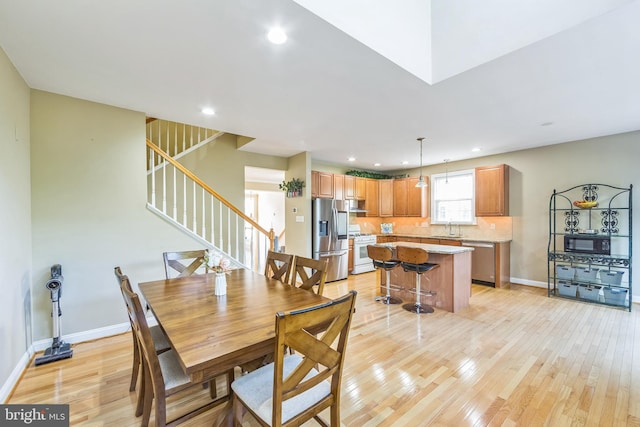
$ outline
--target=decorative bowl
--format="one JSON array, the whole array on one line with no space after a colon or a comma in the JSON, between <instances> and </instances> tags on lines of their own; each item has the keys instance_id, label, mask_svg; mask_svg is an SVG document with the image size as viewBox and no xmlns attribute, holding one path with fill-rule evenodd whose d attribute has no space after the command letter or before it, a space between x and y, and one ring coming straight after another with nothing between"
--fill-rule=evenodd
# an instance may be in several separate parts
<instances>
[{"instance_id":1,"label":"decorative bowl","mask_svg":"<svg viewBox=\"0 0 640 427\"><path fill-rule=\"evenodd\" d=\"M573 202L573 205L579 208L584 209L588 209L593 208L598 206L598 202L596 201L577 200Z\"/></svg>"}]
</instances>

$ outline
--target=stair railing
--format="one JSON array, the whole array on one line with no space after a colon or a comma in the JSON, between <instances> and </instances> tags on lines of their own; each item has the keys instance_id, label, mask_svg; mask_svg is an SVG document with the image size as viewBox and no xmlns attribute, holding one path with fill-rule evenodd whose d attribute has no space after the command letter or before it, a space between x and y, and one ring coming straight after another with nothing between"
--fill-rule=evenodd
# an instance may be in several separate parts
<instances>
[{"instance_id":1,"label":"stair railing","mask_svg":"<svg viewBox=\"0 0 640 427\"><path fill-rule=\"evenodd\" d=\"M147 140L148 208L167 220L213 248L221 251L243 266L257 269L263 264L267 249L274 250L275 234L273 229L267 230L253 220L148 139Z\"/></svg>"}]
</instances>

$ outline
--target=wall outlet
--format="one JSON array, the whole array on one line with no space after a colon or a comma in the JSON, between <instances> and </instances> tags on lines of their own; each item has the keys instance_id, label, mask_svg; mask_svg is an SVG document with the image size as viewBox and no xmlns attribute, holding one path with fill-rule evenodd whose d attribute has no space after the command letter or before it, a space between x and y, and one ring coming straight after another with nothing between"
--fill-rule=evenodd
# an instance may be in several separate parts
<instances>
[{"instance_id":1,"label":"wall outlet","mask_svg":"<svg viewBox=\"0 0 640 427\"><path fill-rule=\"evenodd\" d=\"M292 210L293 213L297 213L298 212L298 208L297 207L293 207Z\"/></svg>"},{"instance_id":2,"label":"wall outlet","mask_svg":"<svg viewBox=\"0 0 640 427\"><path fill-rule=\"evenodd\" d=\"M304 216L298 215L300 216L296 216L296 222L299 222L300 223L304 222Z\"/></svg>"},{"instance_id":3,"label":"wall outlet","mask_svg":"<svg viewBox=\"0 0 640 427\"><path fill-rule=\"evenodd\" d=\"M490 225L490 229L494 230L496 227L494 223L491 223Z\"/></svg>"}]
</instances>

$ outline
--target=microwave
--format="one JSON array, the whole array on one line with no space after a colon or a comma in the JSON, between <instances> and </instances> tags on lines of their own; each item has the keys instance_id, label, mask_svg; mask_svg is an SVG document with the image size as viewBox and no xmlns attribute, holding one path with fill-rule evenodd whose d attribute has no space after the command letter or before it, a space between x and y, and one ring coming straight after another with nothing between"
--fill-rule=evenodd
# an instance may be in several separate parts
<instances>
[{"instance_id":1,"label":"microwave","mask_svg":"<svg viewBox=\"0 0 640 427\"><path fill-rule=\"evenodd\" d=\"M610 236L586 235L580 235L572 234L564 236L564 252L570 252L594 254L610 255Z\"/></svg>"}]
</instances>

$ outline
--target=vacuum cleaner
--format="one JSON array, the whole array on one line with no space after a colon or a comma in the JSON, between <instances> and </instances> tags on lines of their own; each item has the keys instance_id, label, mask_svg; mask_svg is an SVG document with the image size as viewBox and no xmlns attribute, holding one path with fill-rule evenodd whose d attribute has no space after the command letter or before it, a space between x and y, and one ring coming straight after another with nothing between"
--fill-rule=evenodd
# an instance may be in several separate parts
<instances>
[{"instance_id":1,"label":"vacuum cleaner","mask_svg":"<svg viewBox=\"0 0 640 427\"><path fill-rule=\"evenodd\" d=\"M36 366L55 361L73 357L73 351L68 343L64 343L61 339L60 335L60 318L62 315L59 302L61 295L63 279L61 264L56 264L51 267L51 278L46 282L45 286L50 292L52 304L53 334L53 341L51 347L47 348L42 356L35 359Z\"/></svg>"}]
</instances>

